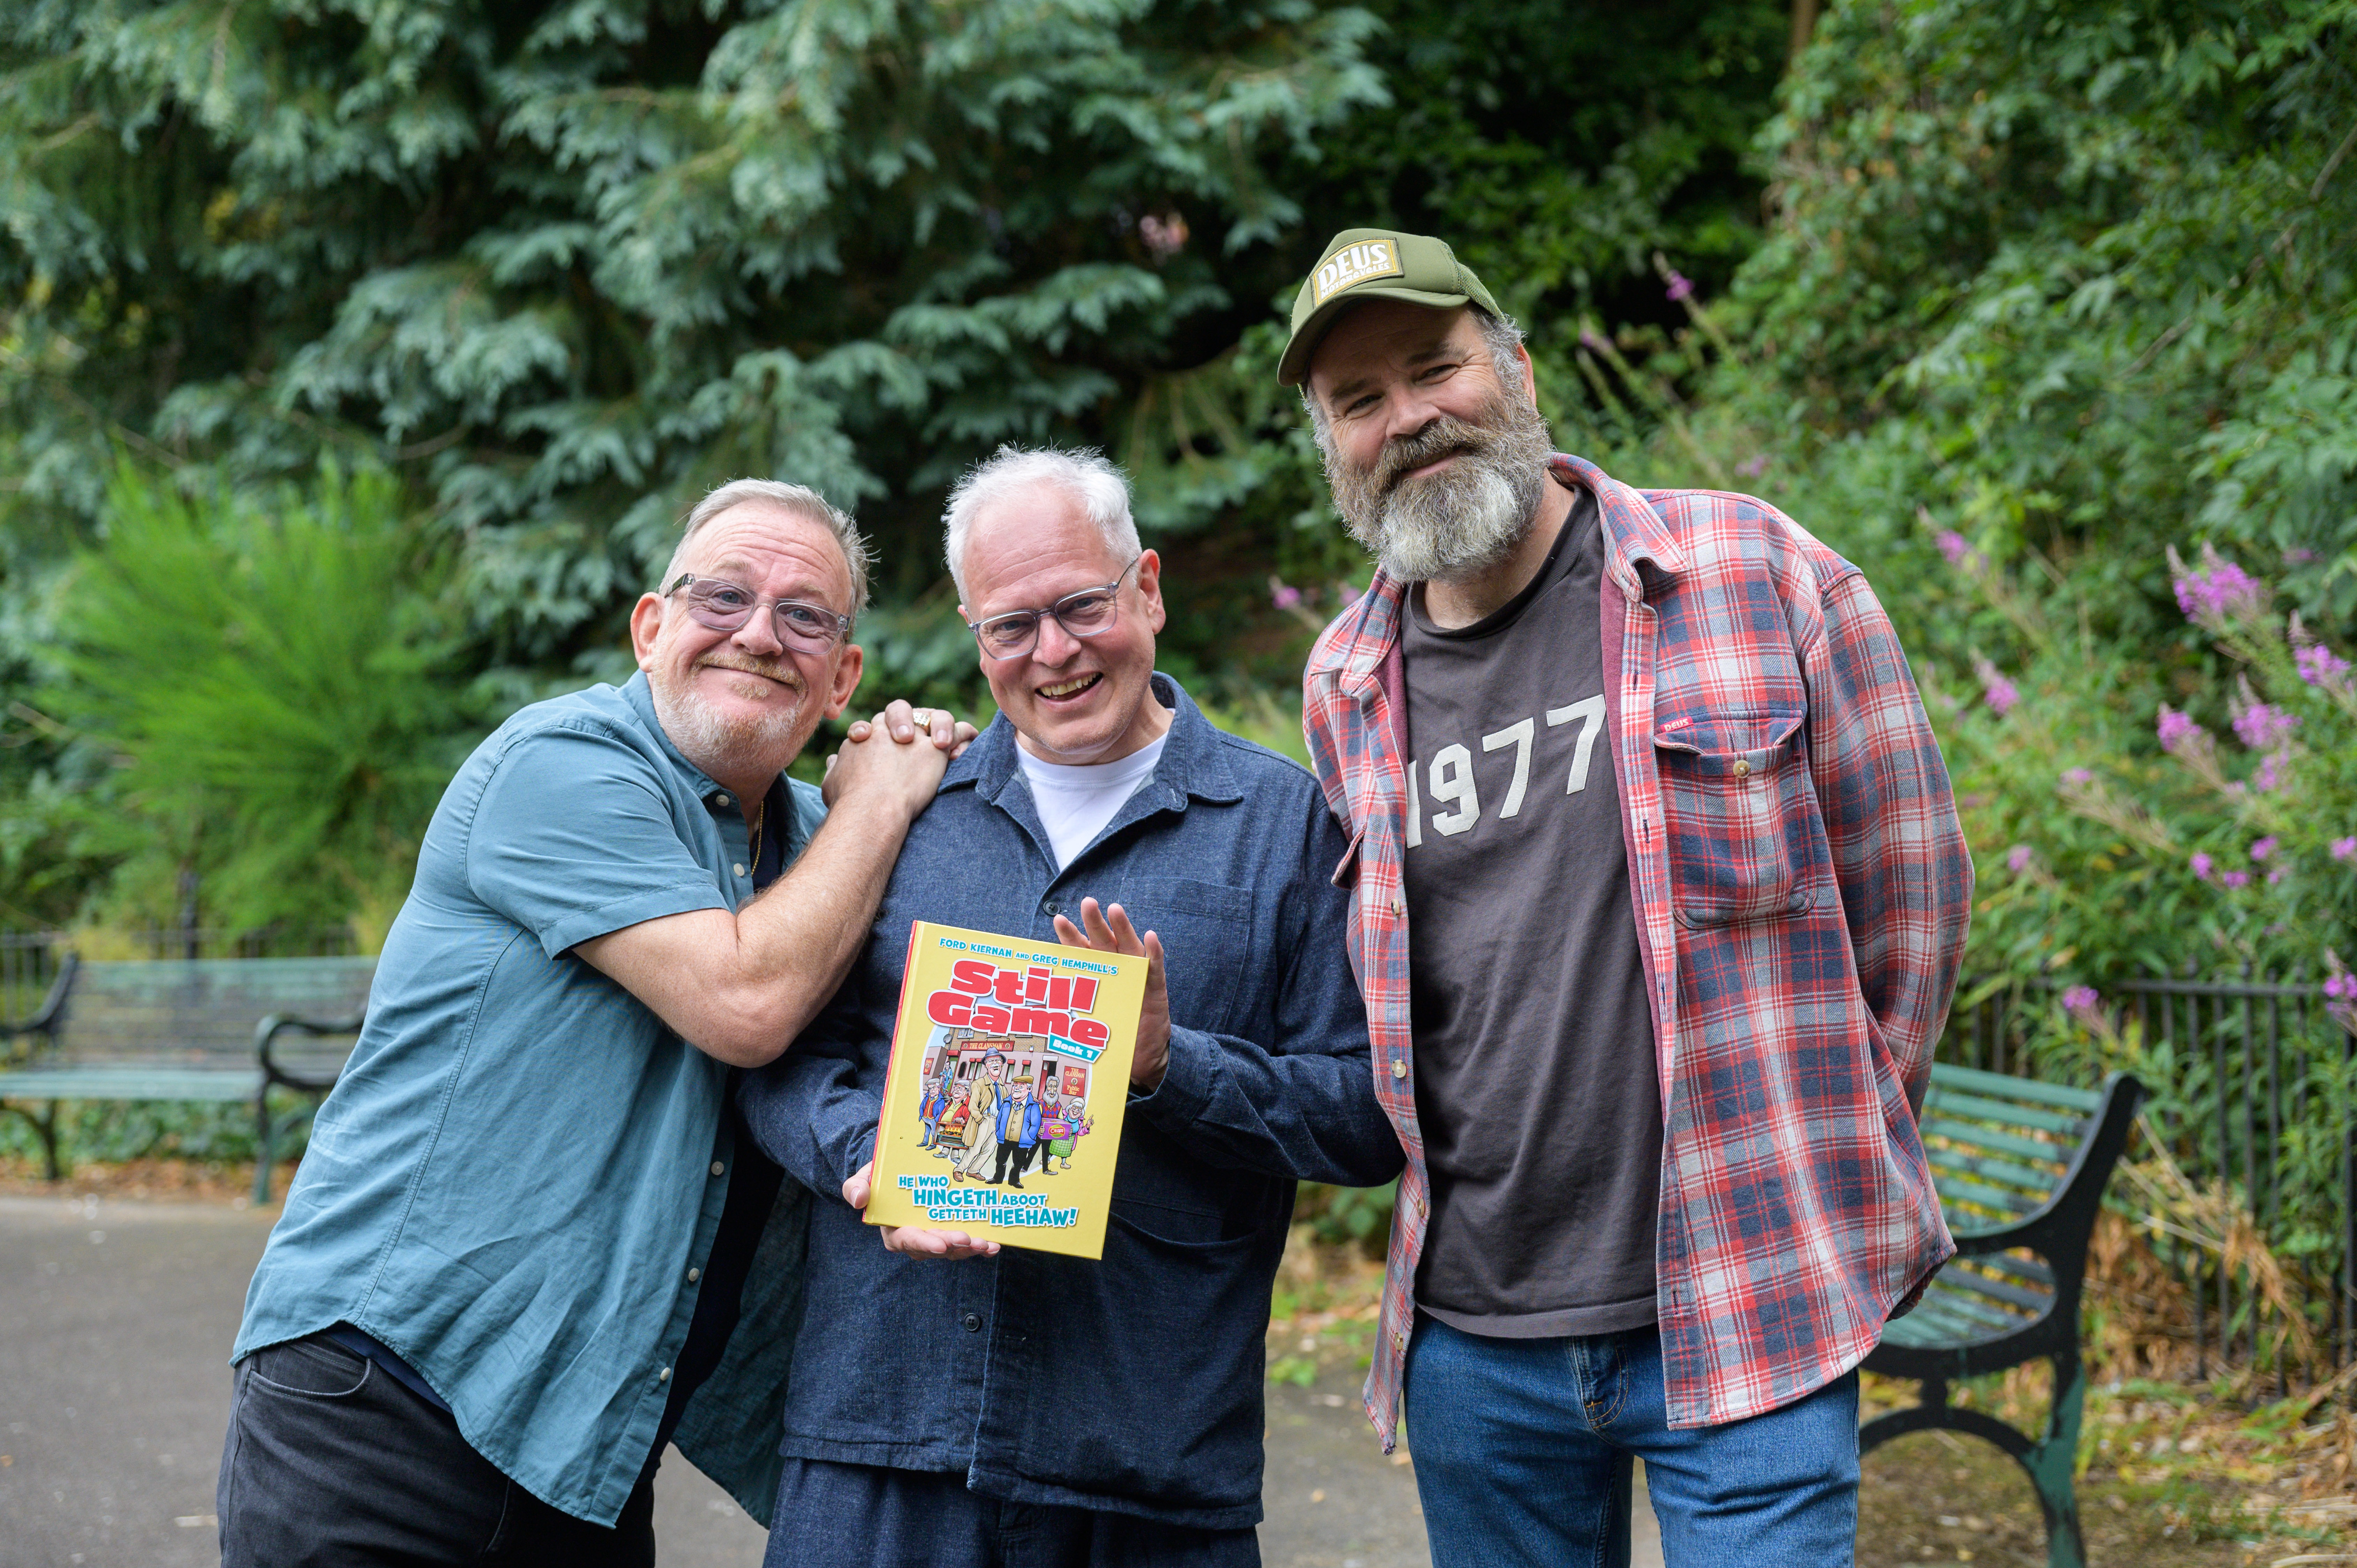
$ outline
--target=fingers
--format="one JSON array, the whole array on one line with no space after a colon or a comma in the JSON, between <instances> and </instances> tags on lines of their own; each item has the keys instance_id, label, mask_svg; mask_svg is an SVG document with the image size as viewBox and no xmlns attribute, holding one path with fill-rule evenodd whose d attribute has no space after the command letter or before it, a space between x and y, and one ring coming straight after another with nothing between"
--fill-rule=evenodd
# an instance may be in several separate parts
<instances>
[{"instance_id":1,"label":"fingers","mask_svg":"<svg viewBox=\"0 0 2357 1568\"><path fill-rule=\"evenodd\" d=\"M864 1211L869 1197L873 1165L871 1161L864 1164L843 1183L842 1193L846 1205Z\"/></svg>"},{"instance_id":2,"label":"fingers","mask_svg":"<svg viewBox=\"0 0 2357 1568\"><path fill-rule=\"evenodd\" d=\"M1086 948L1092 946L1084 933L1065 916L1059 914L1053 918L1052 923L1058 940L1061 945Z\"/></svg>"},{"instance_id":3,"label":"fingers","mask_svg":"<svg viewBox=\"0 0 2357 1568\"><path fill-rule=\"evenodd\" d=\"M990 1240L976 1240L963 1231L929 1230L918 1227L886 1227L880 1235L886 1250L911 1257L952 1260L997 1254L1001 1244Z\"/></svg>"},{"instance_id":4,"label":"fingers","mask_svg":"<svg viewBox=\"0 0 2357 1568\"><path fill-rule=\"evenodd\" d=\"M877 722L886 727L896 741L905 744L914 741L917 727L911 704L904 699L892 699Z\"/></svg>"},{"instance_id":5,"label":"fingers","mask_svg":"<svg viewBox=\"0 0 2357 1568\"><path fill-rule=\"evenodd\" d=\"M854 720L847 727L846 737L851 743L865 743L872 735L874 726L868 719Z\"/></svg>"},{"instance_id":6,"label":"fingers","mask_svg":"<svg viewBox=\"0 0 2357 1568\"><path fill-rule=\"evenodd\" d=\"M969 727L969 739L971 734L969 726L960 726L947 709L934 709L928 711L930 736L936 746L946 752L960 744L956 732L961 727Z\"/></svg>"},{"instance_id":7,"label":"fingers","mask_svg":"<svg viewBox=\"0 0 2357 1568\"><path fill-rule=\"evenodd\" d=\"M1149 983L1158 983L1165 970L1165 954L1157 934L1150 930L1143 935L1143 950L1149 961Z\"/></svg>"}]
</instances>

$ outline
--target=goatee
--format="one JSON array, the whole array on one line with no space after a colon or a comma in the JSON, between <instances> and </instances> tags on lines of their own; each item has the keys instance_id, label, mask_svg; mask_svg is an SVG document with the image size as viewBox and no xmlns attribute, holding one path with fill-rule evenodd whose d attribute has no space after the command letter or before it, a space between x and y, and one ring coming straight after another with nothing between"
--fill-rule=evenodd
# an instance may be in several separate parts
<instances>
[{"instance_id":1,"label":"goatee","mask_svg":"<svg viewBox=\"0 0 2357 1568\"><path fill-rule=\"evenodd\" d=\"M1388 441L1372 465L1355 469L1330 441L1320 443L1335 502L1352 535L1377 558L1387 575L1408 583L1455 579L1480 571L1504 559L1522 540L1538 511L1553 447L1544 421L1527 400L1501 387L1480 408L1473 422L1441 414L1415 435ZM1408 478L1412 470L1448 456L1458 459L1438 473Z\"/></svg>"},{"instance_id":2,"label":"goatee","mask_svg":"<svg viewBox=\"0 0 2357 1568\"><path fill-rule=\"evenodd\" d=\"M748 670L748 682L766 686L763 675L790 685L790 695L749 717L733 717L715 710L693 686L693 671L688 683L675 687L667 675L650 671L650 688L662 727L682 754L709 775L716 777L766 764L770 757L794 745L807 693L797 672L783 663ZM726 669L740 668L706 659L703 664Z\"/></svg>"}]
</instances>

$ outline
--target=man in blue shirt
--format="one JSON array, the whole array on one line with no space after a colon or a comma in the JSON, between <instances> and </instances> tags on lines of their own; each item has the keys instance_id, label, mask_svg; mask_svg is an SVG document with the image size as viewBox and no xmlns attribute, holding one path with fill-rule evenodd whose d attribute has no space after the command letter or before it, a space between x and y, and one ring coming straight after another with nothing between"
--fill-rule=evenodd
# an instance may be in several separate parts
<instances>
[{"instance_id":1,"label":"man in blue shirt","mask_svg":"<svg viewBox=\"0 0 2357 1568\"><path fill-rule=\"evenodd\" d=\"M849 630L866 598L866 549L850 519L802 487L746 479L717 489L692 511L673 559L630 620L640 675L522 709L479 746L449 786L427 830L412 893L388 935L360 1042L327 1103L248 1294L218 1499L228 1568L385 1562L651 1564L651 1474L667 1441L769 1518L782 1377L799 1311L805 1198L749 1147L729 1106L736 1073L774 1058L829 996L859 948L909 822L929 804L952 747L972 731L897 703L840 750L822 792L781 777L822 719L845 710L862 670Z\"/></svg>"},{"instance_id":2,"label":"man in blue shirt","mask_svg":"<svg viewBox=\"0 0 2357 1568\"><path fill-rule=\"evenodd\" d=\"M947 553L1000 715L943 777L935 802L911 831L863 953L833 1004L788 1055L747 1079L740 1096L755 1137L812 1191L809 1316L785 1391L782 1479L768 1562L781 1568L987 1568L1162 1563L1255 1568L1263 1468L1263 1340L1297 1178L1370 1186L1397 1174L1403 1155L1373 1095L1364 1015L1344 953L1348 897L1331 879L1349 849L1306 769L1214 727L1153 661L1163 615L1157 554L1140 550L1120 474L1094 454L1005 452L963 480L952 499ZM912 918L1146 954L1150 970L1102 1261L999 1247L958 1231L867 1229L860 1218ZM976 1100L975 1139L1037 1144L1036 1105L999 1131Z\"/></svg>"}]
</instances>

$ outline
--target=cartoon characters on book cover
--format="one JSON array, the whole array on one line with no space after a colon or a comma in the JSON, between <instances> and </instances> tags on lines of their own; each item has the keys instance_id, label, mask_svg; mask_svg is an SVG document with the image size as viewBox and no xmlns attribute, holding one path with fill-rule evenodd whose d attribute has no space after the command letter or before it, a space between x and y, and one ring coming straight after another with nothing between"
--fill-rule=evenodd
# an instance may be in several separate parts
<instances>
[{"instance_id":1,"label":"cartoon characters on book cover","mask_svg":"<svg viewBox=\"0 0 2357 1568\"><path fill-rule=\"evenodd\" d=\"M868 1223L951 1228L1015 1245L1094 1258L1100 1255L1146 970L1146 960L915 922L877 1142Z\"/></svg>"}]
</instances>

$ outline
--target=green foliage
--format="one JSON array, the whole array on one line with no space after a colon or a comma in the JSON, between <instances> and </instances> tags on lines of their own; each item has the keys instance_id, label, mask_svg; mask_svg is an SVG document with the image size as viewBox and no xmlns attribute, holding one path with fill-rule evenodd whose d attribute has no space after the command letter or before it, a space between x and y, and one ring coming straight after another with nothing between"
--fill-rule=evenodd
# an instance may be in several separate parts
<instances>
[{"instance_id":1,"label":"green foliage","mask_svg":"<svg viewBox=\"0 0 2357 1568\"><path fill-rule=\"evenodd\" d=\"M89 857L115 862L111 912L143 924L174 925L194 875L207 922L234 928L385 919L404 892L425 818L466 746L469 693L449 679L447 569L404 517L394 481L374 470L347 479L328 468L310 492L187 497L125 465L114 476L102 541L81 554L59 595L52 659L63 676L52 700L84 746L106 757L102 784L58 807L56 822Z\"/></svg>"}]
</instances>

